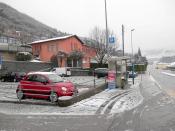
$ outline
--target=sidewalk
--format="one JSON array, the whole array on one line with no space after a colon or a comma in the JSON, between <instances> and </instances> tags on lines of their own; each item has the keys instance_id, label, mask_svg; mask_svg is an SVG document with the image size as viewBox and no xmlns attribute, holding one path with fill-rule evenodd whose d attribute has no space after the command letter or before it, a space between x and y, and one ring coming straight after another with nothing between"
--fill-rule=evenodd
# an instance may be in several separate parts
<instances>
[{"instance_id":1,"label":"sidewalk","mask_svg":"<svg viewBox=\"0 0 175 131\"><path fill-rule=\"evenodd\" d=\"M152 76L153 75L145 74L141 77L143 77L143 81L142 79L140 87L141 87L141 92L143 96L146 100L148 99L152 99L151 98L156 96L157 95L162 93L161 87L160 86Z\"/></svg>"}]
</instances>

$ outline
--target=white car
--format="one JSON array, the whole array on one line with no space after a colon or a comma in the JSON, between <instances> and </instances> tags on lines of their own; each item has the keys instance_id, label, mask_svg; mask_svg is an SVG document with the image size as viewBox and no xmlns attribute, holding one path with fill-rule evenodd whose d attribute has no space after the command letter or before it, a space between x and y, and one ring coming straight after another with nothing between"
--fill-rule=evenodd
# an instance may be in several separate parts
<instances>
[{"instance_id":1,"label":"white car","mask_svg":"<svg viewBox=\"0 0 175 131\"><path fill-rule=\"evenodd\" d=\"M71 71L69 67L57 67L59 68L54 68L50 71L53 72L59 75L60 76L71 76Z\"/></svg>"}]
</instances>

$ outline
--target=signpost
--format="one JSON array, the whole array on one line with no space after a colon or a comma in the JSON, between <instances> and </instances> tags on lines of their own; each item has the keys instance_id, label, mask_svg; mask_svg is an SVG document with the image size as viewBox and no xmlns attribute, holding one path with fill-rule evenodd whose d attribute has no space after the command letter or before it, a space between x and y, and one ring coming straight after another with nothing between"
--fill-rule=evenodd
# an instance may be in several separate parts
<instances>
[{"instance_id":1,"label":"signpost","mask_svg":"<svg viewBox=\"0 0 175 131\"><path fill-rule=\"evenodd\" d=\"M2 68L2 56L0 54L0 71Z\"/></svg>"},{"instance_id":2,"label":"signpost","mask_svg":"<svg viewBox=\"0 0 175 131\"><path fill-rule=\"evenodd\" d=\"M135 62L133 58L131 59L132 67L132 81L134 86L134 76L135 78L134 70L135 66L134 68L134 62Z\"/></svg>"}]
</instances>

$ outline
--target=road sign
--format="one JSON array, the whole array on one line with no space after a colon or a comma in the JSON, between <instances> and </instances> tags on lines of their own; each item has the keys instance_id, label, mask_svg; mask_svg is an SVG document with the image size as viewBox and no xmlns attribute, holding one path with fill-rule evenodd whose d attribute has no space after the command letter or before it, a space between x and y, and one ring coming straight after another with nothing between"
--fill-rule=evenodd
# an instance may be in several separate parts
<instances>
[{"instance_id":1,"label":"road sign","mask_svg":"<svg viewBox=\"0 0 175 131\"><path fill-rule=\"evenodd\" d=\"M115 42L115 37L111 37L113 36L109 37L109 43L114 44Z\"/></svg>"}]
</instances>

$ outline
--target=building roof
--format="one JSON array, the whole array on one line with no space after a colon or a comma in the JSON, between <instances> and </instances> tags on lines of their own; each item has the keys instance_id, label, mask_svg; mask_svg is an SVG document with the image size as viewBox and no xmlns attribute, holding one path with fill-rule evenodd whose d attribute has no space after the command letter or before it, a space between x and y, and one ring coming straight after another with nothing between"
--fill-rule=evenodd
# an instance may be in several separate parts
<instances>
[{"instance_id":1,"label":"building roof","mask_svg":"<svg viewBox=\"0 0 175 131\"><path fill-rule=\"evenodd\" d=\"M29 44L30 45L41 43L52 41L60 40L69 39L67 38L76 37L74 38L78 39L78 42L79 40L82 44L86 44L76 35L68 35L66 36L53 38L42 40L35 41Z\"/></svg>"}]
</instances>

